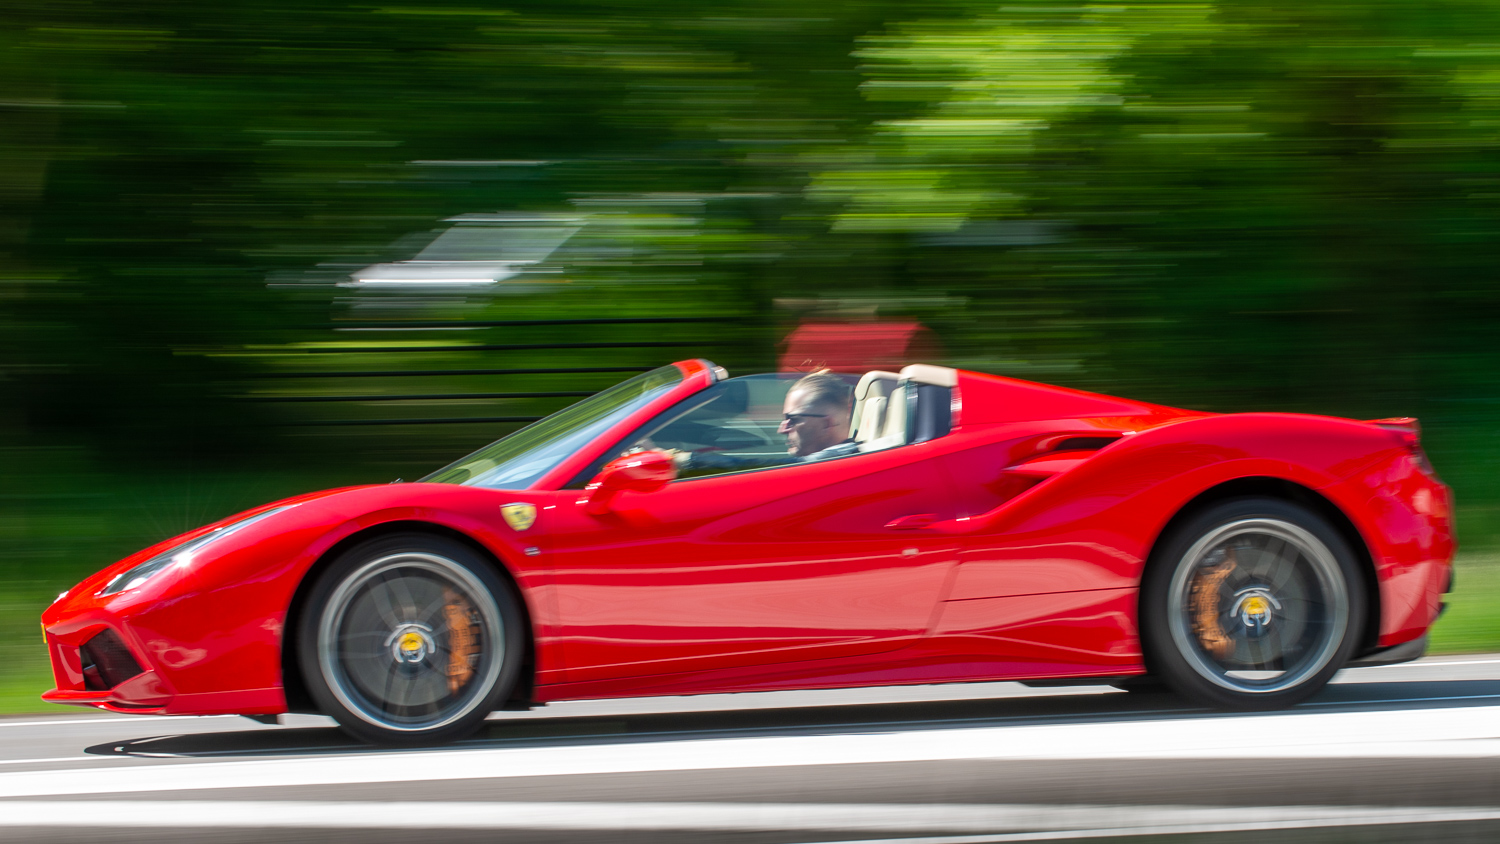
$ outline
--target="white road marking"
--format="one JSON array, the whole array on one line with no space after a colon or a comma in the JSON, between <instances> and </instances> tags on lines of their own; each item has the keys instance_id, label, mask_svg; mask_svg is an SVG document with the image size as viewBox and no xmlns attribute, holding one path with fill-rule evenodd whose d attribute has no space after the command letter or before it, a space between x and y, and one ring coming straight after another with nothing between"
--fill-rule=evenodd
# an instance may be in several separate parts
<instances>
[{"instance_id":1,"label":"white road marking","mask_svg":"<svg viewBox=\"0 0 1500 844\"><path fill-rule=\"evenodd\" d=\"M1427 660L1376 666L1369 666L1363 667L1355 666L1350 669L1362 672L1369 670L1436 667L1441 667L1461 665L1500 665L1500 659L1454 660L1440 659Z\"/></svg>"},{"instance_id":2,"label":"white road marking","mask_svg":"<svg viewBox=\"0 0 1500 844\"><path fill-rule=\"evenodd\" d=\"M237 715L178 716L134 715L123 715L113 718L67 719L57 718L33 721L13 721L0 719L0 727L29 727L86 724L109 724L150 723L167 721L236 718L242 717Z\"/></svg>"},{"instance_id":3,"label":"white road marking","mask_svg":"<svg viewBox=\"0 0 1500 844\"><path fill-rule=\"evenodd\" d=\"M1385 698L1365 700L1314 701L1297 705L1301 707L1334 706L1348 706L1418 702L1485 699L1500 698L1500 694L1481 695L1432 696L1407 698Z\"/></svg>"},{"instance_id":4,"label":"white road marking","mask_svg":"<svg viewBox=\"0 0 1500 844\"><path fill-rule=\"evenodd\" d=\"M1491 818L1467 815L1468 810L1434 810L1402 816L1392 819L1384 816L1352 818L1337 822L1315 819L1296 819L1188 824L1171 823L1150 825L974 835L935 836L807 842L803 844L1010 844L1014 842L1066 841L1152 836L1298 830L1324 828L1483 821ZM1262 813L1264 809L1235 807L1225 813Z\"/></svg>"},{"instance_id":5,"label":"white road marking","mask_svg":"<svg viewBox=\"0 0 1500 844\"><path fill-rule=\"evenodd\" d=\"M1093 831L1126 834L1123 830L1147 828L1162 832L1210 829L1275 829L1500 820L1500 807L1262 806L1258 807L1005 804L819 804L815 803L483 802L163 801L19 801L1 803L0 827L225 828L452 829L590 831L690 830L719 832L789 830L862 832L989 832L1020 833ZM1247 823L1227 820L1236 816L1255 818Z\"/></svg>"},{"instance_id":6,"label":"white road marking","mask_svg":"<svg viewBox=\"0 0 1500 844\"><path fill-rule=\"evenodd\" d=\"M0 765L36 764L66 762L85 762L118 760L131 758L127 756L104 756L92 755L90 756L77 756L42 758L12 759L0 759Z\"/></svg>"},{"instance_id":7,"label":"white road marking","mask_svg":"<svg viewBox=\"0 0 1500 844\"><path fill-rule=\"evenodd\" d=\"M1010 721L1032 724L1079 719L1077 712L1064 714L1023 716L1018 718L992 717L854 722L843 722L836 725L841 731L862 730L883 731L907 728L933 729L952 725L973 724L995 725ZM115 747L114 751L128 758L219 759L229 757L262 757L279 753L316 756L318 749L305 746L289 747L264 746L249 750L231 752L159 753L133 750L144 743L181 736L162 736ZM1351 708L1372 704L1487 699L1500 699L1500 694L1393 699L1324 701L1298 704L1297 709L1308 707L1340 707ZM696 732L665 730L630 732L619 730L611 732L560 734L554 738L581 741L593 739L612 740L627 736L634 741L652 738L685 738ZM1132 710L1124 714L1136 719L1159 715L1174 716L1203 714L1209 710L1163 709L1159 710ZM703 731L721 738L738 733L763 733L765 727L753 726L741 728L710 728ZM492 738L475 738L450 743L449 748L474 747L494 747ZM357 749L329 746L323 752L376 754L382 752L373 748Z\"/></svg>"},{"instance_id":8,"label":"white road marking","mask_svg":"<svg viewBox=\"0 0 1500 844\"><path fill-rule=\"evenodd\" d=\"M361 783L456 780L593 774L959 760L1500 758L1500 706L1477 706L1440 710L1309 712L1205 717L1167 720L876 731L823 735L737 737L658 742L579 743L569 745L371 753L346 755L158 765L147 763L121 768L0 773L0 796L21 797Z\"/></svg>"}]
</instances>

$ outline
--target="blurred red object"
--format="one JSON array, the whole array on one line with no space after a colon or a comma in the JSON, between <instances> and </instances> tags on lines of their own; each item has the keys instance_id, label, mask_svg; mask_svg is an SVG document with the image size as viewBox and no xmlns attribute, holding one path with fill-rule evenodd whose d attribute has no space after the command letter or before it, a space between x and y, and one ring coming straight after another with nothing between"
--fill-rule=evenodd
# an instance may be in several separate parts
<instances>
[{"instance_id":1,"label":"blurred red object","mask_svg":"<svg viewBox=\"0 0 1500 844\"><path fill-rule=\"evenodd\" d=\"M808 322L800 325L786 336L778 368L783 371L798 371L824 368L837 372L863 373L871 369L897 370L909 363L930 363L940 358L940 348L934 333L919 322L870 322L820 323Z\"/></svg>"}]
</instances>

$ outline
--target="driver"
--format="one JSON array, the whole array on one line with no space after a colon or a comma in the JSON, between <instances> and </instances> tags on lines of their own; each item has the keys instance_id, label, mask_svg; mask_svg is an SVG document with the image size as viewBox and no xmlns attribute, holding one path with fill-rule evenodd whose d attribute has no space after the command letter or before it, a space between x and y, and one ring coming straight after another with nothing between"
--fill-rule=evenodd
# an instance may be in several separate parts
<instances>
[{"instance_id":1,"label":"driver","mask_svg":"<svg viewBox=\"0 0 1500 844\"><path fill-rule=\"evenodd\" d=\"M852 407L852 389L848 383L827 370L820 370L800 378L789 390L783 404L783 417L777 431L788 439L785 456L723 454L711 451L694 452L667 449L680 470L709 473L773 467L837 458L858 453L858 445L849 436ZM637 442L635 449L655 447L648 437Z\"/></svg>"},{"instance_id":2,"label":"driver","mask_svg":"<svg viewBox=\"0 0 1500 844\"><path fill-rule=\"evenodd\" d=\"M786 436L788 454L807 462L851 455L858 452L857 444L849 436L852 408L852 390L846 382L826 370L819 370L804 377L795 383L785 397L783 418L777 432Z\"/></svg>"}]
</instances>

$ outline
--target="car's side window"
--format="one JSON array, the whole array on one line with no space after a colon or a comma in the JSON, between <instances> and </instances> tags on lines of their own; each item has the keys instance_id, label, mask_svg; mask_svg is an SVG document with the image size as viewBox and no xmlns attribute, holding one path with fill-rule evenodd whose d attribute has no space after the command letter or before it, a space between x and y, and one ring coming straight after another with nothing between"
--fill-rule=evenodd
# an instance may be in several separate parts
<instances>
[{"instance_id":1,"label":"car's side window","mask_svg":"<svg viewBox=\"0 0 1500 844\"><path fill-rule=\"evenodd\" d=\"M751 376L730 380L714 386L665 413L643 429L619 453L638 448L653 448L667 451L676 455L680 479L794 464L802 461L788 453L785 435L778 433L786 392L793 382L789 377Z\"/></svg>"},{"instance_id":2,"label":"car's side window","mask_svg":"<svg viewBox=\"0 0 1500 844\"><path fill-rule=\"evenodd\" d=\"M789 453L786 434L780 433L787 393L800 376L794 372L740 377L721 382L687 399L645 424L603 455L568 486L581 489L610 460L635 450L654 449L671 452L677 461L679 479L683 479L800 464L807 460ZM828 453L816 459L852 456L862 452L851 443L845 449Z\"/></svg>"},{"instance_id":3,"label":"car's side window","mask_svg":"<svg viewBox=\"0 0 1500 844\"><path fill-rule=\"evenodd\" d=\"M876 371L859 378L839 375L851 388L852 404L847 417L839 420L844 439L803 457L789 452L789 436L783 432L787 394L802 376L796 372L745 376L724 381L686 399L633 432L577 476L567 487L581 490L611 460L634 451L651 449L670 452L677 462L679 480L857 456L943 436L948 432L950 389L907 381L894 373Z\"/></svg>"}]
</instances>

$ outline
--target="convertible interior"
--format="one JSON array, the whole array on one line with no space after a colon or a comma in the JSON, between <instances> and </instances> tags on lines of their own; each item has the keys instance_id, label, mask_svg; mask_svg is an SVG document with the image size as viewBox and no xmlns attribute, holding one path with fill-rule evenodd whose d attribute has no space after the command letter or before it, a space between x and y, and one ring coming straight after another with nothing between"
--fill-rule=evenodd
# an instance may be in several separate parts
<instances>
[{"instance_id":1,"label":"convertible interior","mask_svg":"<svg viewBox=\"0 0 1500 844\"><path fill-rule=\"evenodd\" d=\"M641 428L607 458L645 447L692 454L680 473L683 478L786 465L795 461L787 455L785 435L778 433L786 394L801 376L798 372L742 376L720 382L676 406ZM854 389L849 431L861 454L939 438L950 431L956 371L943 367L913 364L897 372L874 370L860 376L846 375Z\"/></svg>"}]
</instances>

